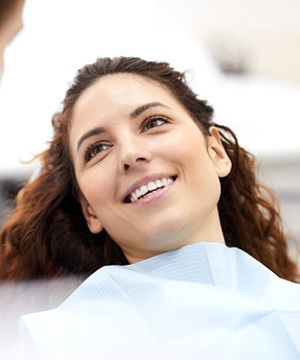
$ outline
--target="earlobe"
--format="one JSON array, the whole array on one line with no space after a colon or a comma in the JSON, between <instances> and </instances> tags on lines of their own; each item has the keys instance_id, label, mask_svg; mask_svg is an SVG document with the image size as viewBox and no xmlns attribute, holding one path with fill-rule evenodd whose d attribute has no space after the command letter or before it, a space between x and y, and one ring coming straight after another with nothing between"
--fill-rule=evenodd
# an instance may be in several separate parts
<instances>
[{"instance_id":1,"label":"earlobe","mask_svg":"<svg viewBox=\"0 0 300 360\"><path fill-rule=\"evenodd\" d=\"M83 214L87 222L87 225L92 234L96 234L100 233L103 229L103 227L100 221L96 215L93 209L88 202L84 199L82 199L81 202L81 206Z\"/></svg>"},{"instance_id":2,"label":"earlobe","mask_svg":"<svg viewBox=\"0 0 300 360\"><path fill-rule=\"evenodd\" d=\"M221 140L220 134L217 128L216 127L212 127L208 130L210 130L211 136L208 137L208 148L209 154L214 164L217 173L220 178L226 176L230 173L232 165L231 161L226 152Z\"/></svg>"}]
</instances>

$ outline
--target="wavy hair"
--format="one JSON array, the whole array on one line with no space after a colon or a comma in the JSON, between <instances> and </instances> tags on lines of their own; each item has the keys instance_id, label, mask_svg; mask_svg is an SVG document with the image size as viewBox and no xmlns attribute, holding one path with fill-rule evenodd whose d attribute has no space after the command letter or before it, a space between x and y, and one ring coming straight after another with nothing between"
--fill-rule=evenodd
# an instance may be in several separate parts
<instances>
[{"instance_id":1,"label":"wavy hair","mask_svg":"<svg viewBox=\"0 0 300 360\"><path fill-rule=\"evenodd\" d=\"M113 264L127 264L128 262L120 248L104 230L99 234L92 234L88 228L76 195L78 188L69 151L69 133L73 108L81 94L101 77L111 74L124 73L136 74L152 79L168 89L186 109L206 136L210 136L209 128L214 125L219 129L223 145L232 162L232 170L228 176L221 179L221 195L218 205L221 223L226 244L230 247L237 247L247 252L282 278L298 282L297 264L289 258L287 240L284 233L276 199L272 191L257 180L255 158L240 146L234 132L227 127L213 123L213 110L206 101L200 100L187 84L185 73L177 72L165 62L154 62L132 57L119 57L117 58L101 58L79 70L64 99L62 111L54 115L52 119L54 134L48 149L40 155L43 170L40 176L25 186L17 196L15 209L3 226L0 237L1 254L0 279L20 279L42 277L51 277L68 274L79 274L87 276L103 266Z\"/></svg>"}]
</instances>

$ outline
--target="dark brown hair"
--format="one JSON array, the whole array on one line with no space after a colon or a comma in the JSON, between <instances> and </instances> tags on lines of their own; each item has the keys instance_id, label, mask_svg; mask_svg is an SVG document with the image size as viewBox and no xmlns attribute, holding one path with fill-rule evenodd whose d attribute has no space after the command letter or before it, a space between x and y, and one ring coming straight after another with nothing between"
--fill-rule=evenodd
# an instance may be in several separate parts
<instances>
[{"instance_id":1,"label":"dark brown hair","mask_svg":"<svg viewBox=\"0 0 300 360\"><path fill-rule=\"evenodd\" d=\"M271 191L257 180L255 162L253 156L240 146L233 131L227 127L212 123L213 111L206 101L200 100L187 84L184 74L176 71L166 63L146 61L139 58L121 57L117 58L100 58L95 63L87 65L78 71L73 83L66 94L62 111L53 117L54 136L48 149L40 156L43 170L40 176L24 187L18 196L14 212L6 222L1 233L1 259L0 278L5 279L17 279L37 277L51 277L63 274L90 274L102 266L112 264L127 264L127 260L118 245L104 232L94 235L89 230L75 195L78 190L73 167L70 157L68 137L73 108L80 95L100 78L109 74L126 73L137 74L157 81L169 90L187 110L206 136L210 136L209 129L213 124L218 127L224 147L232 162L232 170L228 176L221 179L221 196L218 204L222 228L227 246L237 247L247 252L281 277L293 281L298 281L297 265L289 258L287 240L284 235L275 197Z\"/></svg>"}]
</instances>

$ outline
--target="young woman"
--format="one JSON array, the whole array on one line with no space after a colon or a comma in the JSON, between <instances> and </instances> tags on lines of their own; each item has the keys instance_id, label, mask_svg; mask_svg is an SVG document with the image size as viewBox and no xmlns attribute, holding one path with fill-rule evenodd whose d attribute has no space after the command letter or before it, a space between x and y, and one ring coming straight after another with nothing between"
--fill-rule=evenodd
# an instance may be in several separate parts
<instances>
[{"instance_id":1,"label":"young woman","mask_svg":"<svg viewBox=\"0 0 300 360\"><path fill-rule=\"evenodd\" d=\"M199 100L186 83L184 76L165 63L147 62L140 58L101 58L79 71L65 98L62 112L53 117L54 135L48 150L41 155L43 171L40 176L26 186L18 196L15 210L1 231L1 278L7 280L52 277L71 274L92 275L73 295L56 310L26 317L24 321L38 351L53 359L63 352L67 358L98 358L99 353L114 357L153 354L189 359L201 355L207 358L249 358L289 355L289 360L299 356L300 350L296 343L295 323L286 318L281 325L281 316L287 307L294 318L300 317L300 287L295 283L298 279L297 265L288 257L288 244L282 230L281 221L272 192L256 180L254 158L239 145L234 134L229 128L212 123L213 110L205 101ZM290 294L293 301L286 305L283 295ZM264 350L252 347L252 343L264 345ZM279 337L288 339L274 345Z\"/></svg>"}]
</instances>

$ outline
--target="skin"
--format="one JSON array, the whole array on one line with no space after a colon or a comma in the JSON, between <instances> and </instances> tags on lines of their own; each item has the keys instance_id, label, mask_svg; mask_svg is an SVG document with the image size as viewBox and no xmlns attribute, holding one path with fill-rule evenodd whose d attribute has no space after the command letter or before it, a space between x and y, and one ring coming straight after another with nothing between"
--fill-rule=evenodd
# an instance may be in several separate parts
<instances>
[{"instance_id":1,"label":"skin","mask_svg":"<svg viewBox=\"0 0 300 360\"><path fill-rule=\"evenodd\" d=\"M19 0L16 5L12 12L11 12L0 26L0 71L2 72L4 69L4 55L6 47L10 44L23 27L23 11L25 0Z\"/></svg>"},{"instance_id":2,"label":"skin","mask_svg":"<svg viewBox=\"0 0 300 360\"><path fill-rule=\"evenodd\" d=\"M100 233L104 228L111 237L122 249L129 262L134 263L158 254L200 241L213 242L224 242L217 207L220 191L219 177L225 176L230 172L231 163L222 145L217 128L211 128L211 136L204 137L200 129L180 103L176 100L172 94L158 83L141 76L129 74L116 74L103 77L82 93L74 108L69 139L71 154L79 187L82 209L91 233ZM171 184L133 203L124 202L125 197L136 188L152 180L163 178L176 179Z\"/></svg>"}]
</instances>

